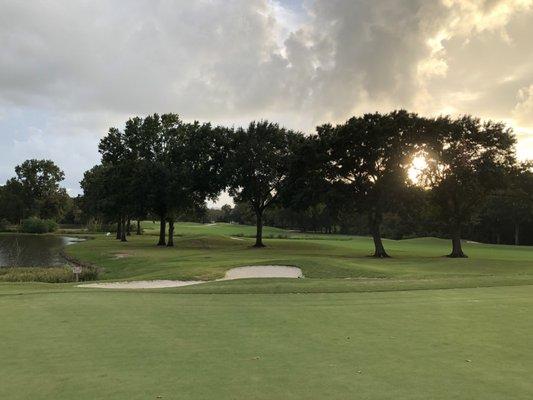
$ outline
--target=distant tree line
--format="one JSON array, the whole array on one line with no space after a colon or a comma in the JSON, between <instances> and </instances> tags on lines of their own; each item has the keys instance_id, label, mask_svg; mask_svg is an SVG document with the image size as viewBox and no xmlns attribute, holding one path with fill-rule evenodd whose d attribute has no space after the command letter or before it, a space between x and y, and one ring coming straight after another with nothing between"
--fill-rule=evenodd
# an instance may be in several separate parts
<instances>
[{"instance_id":1,"label":"distant tree line","mask_svg":"<svg viewBox=\"0 0 533 400\"><path fill-rule=\"evenodd\" d=\"M399 238L430 235L450 238L452 243L451 257L464 257L461 238L498 243L533 244L533 173L531 164L518 162L515 157L516 140L510 129L498 122L484 122L471 116L426 118L401 110L385 114L375 113L352 118L339 125L324 124L316 128L316 134L306 136L268 121L251 122L247 128L231 128L196 122L184 122L175 114L152 115L128 119L123 130L112 128L99 144L102 162L85 173L81 183L84 193L65 214L71 220L80 219L92 224L115 224L118 240L126 241L133 230L142 233L138 221L149 218L160 220L160 233L157 244L172 247L175 221L188 219L257 224L256 247L263 247L262 229L264 224L305 231L332 233L370 234L374 240L374 257L388 257L382 237ZM40 193L23 192L25 174L17 172L17 177L7 182L0 192L0 211L14 221L29 213L46 214L51 207ZM235 207L226 206L219 210L207 210L205 200L214 199L225 189L235 201ZM426 164L415 183L408 178L414 157L424 158ZM12 210L4 210L6 199L19 191L23 193ZM56 173L56 184L63 178ZM46 193L59 193L57 188Z\"/></svg>"}]
</instances>

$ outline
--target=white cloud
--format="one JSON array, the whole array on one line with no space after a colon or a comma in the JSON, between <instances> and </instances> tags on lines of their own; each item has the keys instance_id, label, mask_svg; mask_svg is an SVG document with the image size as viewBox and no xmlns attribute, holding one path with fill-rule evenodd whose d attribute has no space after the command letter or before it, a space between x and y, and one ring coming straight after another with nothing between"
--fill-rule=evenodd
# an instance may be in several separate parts
<instances>
[{"instance_id":1,"label":"white cloud","mask_svg":"<svg viewBox=\"0 0 533 400\"><path fill-rule=\"evenodd\" d=\"M533 0L305 0L301 5L295 0L159 0L115 1L50 0L45 2L23 2L16 0L2 0L0 20L0 133L4 158L0 173L5 176L5 166L34 153L60 158L73 182L81 178L82 169L98 159L96 143L108 126L119 124L131 115L173 111L187 118L239 125L256 118L270 118L294 128L311 131L316 124L326 121L339 122L355 113L404 107L425 114L446 112L475 114L482 117L508 120L521 131L520 141L530 147L531 106L533 78ZM70 158L72 153L83 162L73 162Z\"/></svg>"},{"instance_id":2,"label":"white cloud","mask_svg":"<svg viewBox=\"0 0 533 400\"><path fill-rule=\"evenodd\" d=\"M528 87L521 88L518 92L518 102L516 106L513 111L513 115L518 123L524 126L533 128L533 84Z\"/></svg>"}]
</instances>

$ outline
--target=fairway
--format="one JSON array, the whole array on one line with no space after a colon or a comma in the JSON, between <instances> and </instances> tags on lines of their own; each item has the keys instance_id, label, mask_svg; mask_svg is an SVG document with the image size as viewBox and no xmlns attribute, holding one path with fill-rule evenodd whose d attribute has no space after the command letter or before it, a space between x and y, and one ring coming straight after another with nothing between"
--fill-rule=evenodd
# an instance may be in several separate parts
<instances>
[{"instance_id":1,"label":"fairway","mask_svg":"<svg viewBox=\"0 0 533 400\"><path fill-rule=\"evenodd\" d=\"M254 295L180 295L165 291L157 293L56 290L23 295L8 294L0 285L0 352L2 356L0 398L19 399L324 399L530 399L533 390L532 287L435 290L380 293Z\"/></svg>"},{"instance_id":2,"label":"fairway","mask_svg":"<svg viewBox=\"0 0 533 400\"><path fill-rule=\"evenodd\" d=\"M464 247L470 259L450 259L443 256L450 251L450 241L436 238L421 238L396 241L384 240L385 246L393 258L384 260L368 257L372 248L372 238L340 235L303 234L275 228L265 227L267 248L252 249L254 227L230 224L206 224L176 223L175 247L169 248L156 246L158 227L150 222L144 222L145 234L141 236L131 235L126 243L121 243L110 236L96 235L85 242L66 247L68 254L82 261L92 263L102 268L101 280L140 280L163 279L188 280L213 280L223 278L226 271L232 268L251 265L287 265L302 268L304 280L256 280L210 283L193 287L180 288L179 292L210 293L245 293L336 292L468 287L533 284L533 247L502 246L466 242Z\"/></svg>"},{"instance_id":3,"label":"fairway","mask_svg":"<svg viewBox=\"0 0 533 400\"><path fill-rule=\"evenodd\" d=\"M426 238L384 242L393 258L384 260L368 257L372 247L371 238L353 236L304 234L265 227L267 248L253 249L253 227L227 224L176 224L175 247L156 247L158 226L144 221L145 235L131 235L126 244L106 235L91 235L87 241L66 247L70 256L101 267L101 281L160 279L213 280L222 277L228 269L248 265L288 265L301 267L304 279L245 279L211 282L179 288L113 290L78 288L74 284L0 283L0 352L2 356L0 398L21 399L307 399L530 399L533 388L533 248L464 243L469 259L450 259L442 256L449 250L449 240Z\"/></svg>"},{"instance_id":4,"label":"fairway","mask_svg":"<svg viewBox=\"0 0 533 400\"><path fill-rule=\"evenodd\" d=\"M2 2L0 107L0 400L533 400L533 0L338 0L130 1L6 1Z\"/></svg>"}]
</instances>

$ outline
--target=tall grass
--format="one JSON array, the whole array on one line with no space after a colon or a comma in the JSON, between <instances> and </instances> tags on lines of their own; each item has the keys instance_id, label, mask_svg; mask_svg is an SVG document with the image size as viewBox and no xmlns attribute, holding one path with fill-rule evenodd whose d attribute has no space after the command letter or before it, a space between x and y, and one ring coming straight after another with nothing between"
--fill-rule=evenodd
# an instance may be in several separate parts
<instances>
[{"instance_id":1,"label":"tall grass","mask_svg":"<svg viewBox=\"0 0 533 400\"><path fill-rule=\"evenodd\" d=\"M0 268L0 282L33 282L56 283L76 282L76 277L71 268L67 267L6 267L4 268ZM98 270L94 267L86 266L88 267L83 267L82 272L79 276L79 281L97 280Z\"/></svg>"}]
</instances>

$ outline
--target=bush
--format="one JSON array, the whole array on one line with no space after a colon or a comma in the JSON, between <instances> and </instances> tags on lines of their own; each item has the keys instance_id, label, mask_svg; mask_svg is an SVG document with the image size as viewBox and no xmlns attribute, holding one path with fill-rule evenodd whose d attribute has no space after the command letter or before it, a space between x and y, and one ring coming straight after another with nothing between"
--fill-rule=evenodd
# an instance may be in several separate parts
<instances>
[{"instance_id":1,"label":"bush","mask_svg":"<svg viewBox=\"0 0 533 400\"><path fill-rule=\"evenodd\" d=\"M36 233L38 234L54 232L58 227L57 223L53 220L49 219L29 218L23 220L21 226L22 232L29 233Z\"/></svg>"},{"instance_id":2,"label":"bush","mask_svg":"<svg viewBox=\"0 0 533 400\"><path fill-rule=\"evenodd\" d=\"M62 283L75 282L76 278L75 275L70 267L8 267L4 268L0 268L0 281L7 282L33 282L56 283ZM82 273L79 276L80 281L95 280L98 274L96 267L83 267Z\"/></svg>"},{"instance_id":3,"label":"bush","mask_svg":"<svg viewBox=\"0 0 533 400\"><path fill-rule=\"evenodd\" d=\"M103 232L109 232L116 233L117 228L116 224L108 224L102 223L96 220L90 220L87 224L86 228L88 232L98 233Z\"/></svg>"},{"instance_id":4,"label":"bush","mask_svg":"<svg viewBox=\"0 0 533 400\"><path fill-rule=\"evenodd\" d=\"M82 272L79 276L79 280L82 281L86 281L97 280L98 276L98 268L97 268L93 266L83 266ZM74 279L75 281L75 276Z\"/></svg>"},{"instance_id":5,"label":"bush","mask_svg":"<svg viewBox=\"0 0 533 400\"><path fill-rule=\"evenodd\" d=\"M0 219L0 231L7 231L9 226L9 221L8 221L5 219Z\"/></svg>"}]
</instances>

